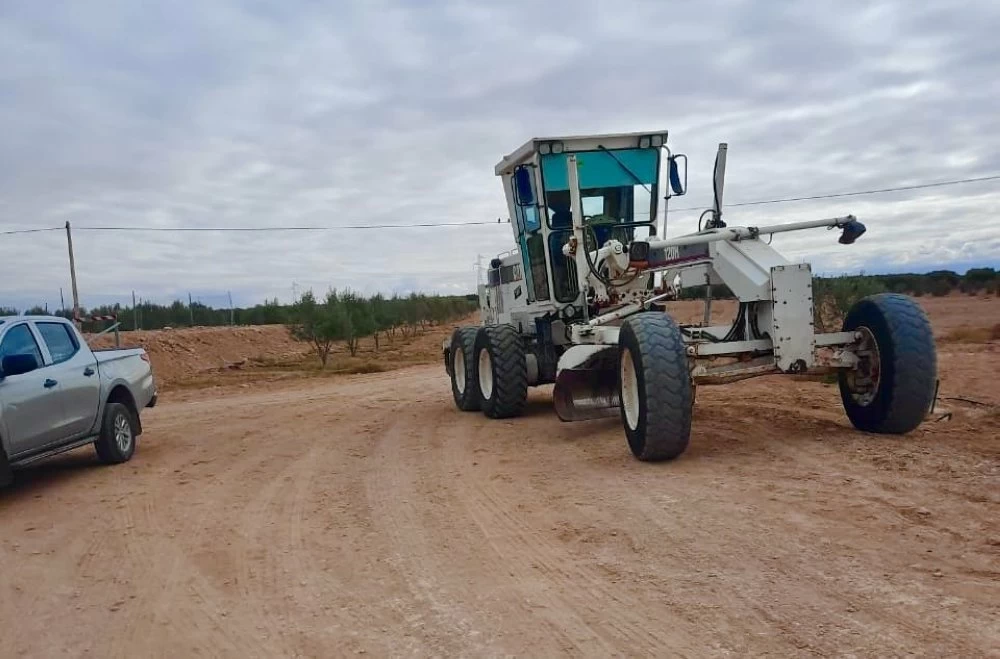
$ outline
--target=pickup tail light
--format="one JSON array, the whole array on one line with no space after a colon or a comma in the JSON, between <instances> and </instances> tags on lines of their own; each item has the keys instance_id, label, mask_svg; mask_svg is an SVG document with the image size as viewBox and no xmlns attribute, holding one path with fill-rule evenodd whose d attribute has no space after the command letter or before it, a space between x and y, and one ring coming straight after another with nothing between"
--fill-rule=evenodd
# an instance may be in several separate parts
<instances>
[{"instance_id":1,"label":"pickup tail light","mask_svg":"<svg viewBox=\"0 0 1000 659\"><path fill-rule=\"evenodd\" d=\"M143 353L140 353L140 358L144 361L148 363L150 363L149 355L145 352L141 352Z\"/></svg>"}]
</instances>

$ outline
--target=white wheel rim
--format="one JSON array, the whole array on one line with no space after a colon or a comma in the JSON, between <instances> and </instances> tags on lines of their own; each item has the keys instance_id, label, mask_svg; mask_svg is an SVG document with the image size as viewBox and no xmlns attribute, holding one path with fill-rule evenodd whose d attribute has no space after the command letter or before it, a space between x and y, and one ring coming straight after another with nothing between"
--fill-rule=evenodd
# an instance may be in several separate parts
<instances>
[{"instance_id":1,"label":"white wheel rim","mask_svg":"<svg viewBox=\"0 0 1000 659\"><path fill-rule=\"evenodd\" d=\"M479 381L481 392L484 399L491 399L493 388L493 378L491 357L488 350L484 348L479 353L478 359Z\"/></svg>"},{"instance_id":2,"label":"white wheel rim","mask_svg":"<svg viewBox=\"0 0 1000 659\"><path fill-rule=\"evenodd\" d=\"M466 376L464 360L464 353L461 347L459 346L454 350L453 365L453 371L455 379L456 387L460 393L464 394L466 387Z\"/></svg>"},{"instance_id":3,"label":"white wheel rim","mask_svg":"<svg viewBox=\"0 0 1000 659\"><path fill-rule=\"evenodd\" d=\"M621 381L621 404L625 414L626 422L630 430L636 430L639 418L639 397L637 373L630 350L626 348L622 354L620 373Z\"/></svg>"}]
</instances>

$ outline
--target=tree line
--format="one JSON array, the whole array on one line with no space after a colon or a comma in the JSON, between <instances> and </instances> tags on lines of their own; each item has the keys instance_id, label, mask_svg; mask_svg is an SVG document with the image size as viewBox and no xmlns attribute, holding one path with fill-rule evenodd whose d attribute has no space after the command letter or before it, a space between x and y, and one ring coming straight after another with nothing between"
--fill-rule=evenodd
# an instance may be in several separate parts
<instances>
[{"instance_id":1,"label":"tree line","mask_svg":"<svg viewBox=\"0 0 1000 659\"><path fill-rule=\"evenodd\" d=\"M344 341L352 357L357 354L360 338L373 337L376 352L383 340L392 340L397 334L412 335L429 324L438 324L466 316L479 307L476 296L448 297L416 295L386 298L380 294L367 298L350 291L329 290L323 299L319 299L309 290L289 309L288 325L294 337L312 344L321 362L325 366L333 346L338 341Z\"/></svg>"},{"instance_id":2,"label":"tree line","mask_svg":"<svg viewBox=\"0 0 1000 659\"><path fill-rule=\"evenodd\" d=\"M941 270L918 274L906 274L868 275L883 285L887 291L910 294L918 297L923 295L944 296L954 292L974 295L982 293L1000 295L1000 271L990 267L968 269L963 275L949 270Z\"/></svg>"},{"instance_id":3,"label":"tree line","mask_svg":"<svg viewBox=\"0 0 1000 659\"><path fill-rule=\"evenodd\" d=\"M134 307L119 304L99 306L88 309L81 308L81 317L115 315L123 332L138 328L149 330L170 327L244 325L297 325L303 303L309 293L293 304L280 304L276 298L251 307L231 308L216 308L197 302L190 304L177 300L167 306L144 301ZM410 331L414 328L468 314L478 306L478 296L439 296L414 293L404 296L395 295L388 297L379 294L369 298L347 291L342 293L334 293L334 298L350 307L359 326L364 326L366 314L355 309L359 305L369 308L377 320L375 326L392 334ZM72 319L72 309L49 311L41 306L22 310L29 315L54 315ZM110 325L107 321L84 321L84 331L98 331ZM0 315L19 315L19 309L0 307Z\"/></svg>"},{"instance_id":4,"label":"tree line","mask_svg":"<svg viewBox=\"0 0 1000 659\"><path fill-rule=\"evenodd\" d=\"M829 276L814 276L814 287L826 291L838 289L845 294L852 289L862 289L872 292L890 292L907 294L919 297L924 295L943 296L957 292L971 295L982 294L992 294L1000 296L1000 271L990 267L970 269L963 274L948 270L941 270L923 273L879 274L875 275L862 273L855 275ZM705 286L699 286L681 290L680 299L700 299L705 297ZM712 298L730 298L735 297L726 285L712 285Z\"/></svg>"}]
</instances>

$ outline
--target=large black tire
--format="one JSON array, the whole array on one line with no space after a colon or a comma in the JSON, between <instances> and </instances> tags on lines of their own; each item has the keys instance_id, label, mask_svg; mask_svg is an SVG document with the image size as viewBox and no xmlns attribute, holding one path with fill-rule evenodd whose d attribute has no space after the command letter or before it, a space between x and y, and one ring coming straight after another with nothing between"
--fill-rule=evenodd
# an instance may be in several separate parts
<instances>
[{"instance_id":1,"label":"large black tire","mask_svg":"<svg viewBox=\"0 0 1000 659\"><path fill-rule=\"evenodd\" d=\"M105 408L100 435L94 444L96 452L100 460L106 464L116 464L125 462L131 459L136 447L136 429L138 425L133 410L121 403L109 402Z\"/></svg>"},{"instance_id":2,"label":"large black tire","mask_svg":"<svg viewBox=\"0 0 1000 659\"><path fill-rule=\"evenodd\" d=\"M526 355L522 337L512 325L485 326L479 330L476 341L476 382L484 414L491 418L507 418L519 416L523 412L527 399L528 384Z\"/></svg>"},{"instance_id":3,"label":"large black tire","mask_svg":"<svg viewBox=\"0 0 1000 659\"><path fill-rule=\"evenodd\" d=\"M861 331L866 338L873 338L877 348L870 361L877 370L877 386L870 386L863 395L851 382L859 371L840 371L839 384L844 408L853 426L863 431L884 434L902 434L913 430L921 423L932 405L936 387L937 371L936 352L932 329L927 315L911 297L898 294L878 294L861 299L852 306L843 324L843 331Z\"/></svg>"},{"instance_id":4,"label":"large black tire","mask_svg":"<svg viewBox=\"0 0 1000 659\"><path fill-rule=\"evenodd\" d=\"M476 375L475 366L475 342L479 327L459 327L453 332L449 354L450 364L447 369L451 379L453 397L456 405L461 411L480 411L481 404L478 388L475 382Z\"/></svg>"},{"instance_id":5,"label":"large black tire","mask_svg":"<svg viewBox=\"0 0 1000 659\"><path fill-rule=\"evenodd\" d=\"M629 447L637 459L644 461L662 461L677 458L686 450L690 438L693 393L686 350L680 329L669 315L659 312L646 312L631 316L624 323L619 334L619 359L618 384L621 403L621 416Z\"/></svg>"}]
</instances>

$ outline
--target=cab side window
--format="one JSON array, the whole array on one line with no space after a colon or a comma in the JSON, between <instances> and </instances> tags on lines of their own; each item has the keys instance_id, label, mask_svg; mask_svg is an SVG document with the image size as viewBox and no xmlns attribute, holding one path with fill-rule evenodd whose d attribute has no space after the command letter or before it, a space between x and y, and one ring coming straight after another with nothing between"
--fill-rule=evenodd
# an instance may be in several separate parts
<instances>
[{"instance_id":1,"label":"cab side window","mask_svg":"<svg viewBox=\"0 0 1000 659\"><path fill-rule=\"evenodd\" d=\"M9 330L0 343L0 360L7 356L13 355L26 354L34 355L39 367L44 366L42 355L33 335L26 324L21 324L13 327Z\"/></svg>"},{"instance_id":2,"label":"cab side window","mask_svg":"<svg viewBox=\"0 0 1000 659\"><path fill-rule=\"evenodd\" d=\"M67 326L61 323L37 322L36 326L49 350L54 364L66 361L73 357L79 349L79 345Z\"/></svg>"}]
</instances>

